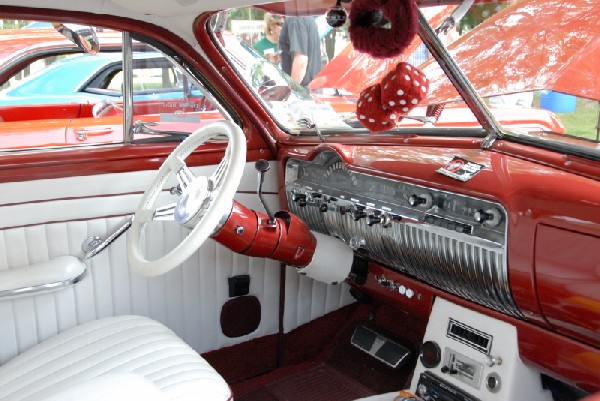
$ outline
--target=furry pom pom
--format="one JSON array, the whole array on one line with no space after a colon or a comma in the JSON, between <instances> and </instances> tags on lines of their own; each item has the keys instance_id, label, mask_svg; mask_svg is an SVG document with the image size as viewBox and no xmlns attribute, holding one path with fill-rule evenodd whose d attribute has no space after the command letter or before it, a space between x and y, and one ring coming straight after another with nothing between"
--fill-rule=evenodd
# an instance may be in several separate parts
<instances>
[{"instance_id":1,"label":"furry pom pom","mask_svg":"<svg viewBox=\"0 0 600 401\"><path fill-rule=\"evenodd\" d=\"M416 34L418 24L417 9L413 0L353 0L350 12L350 25L348 30L352 44L356 50L369 54L375 58L387 58L399 55L411 42Z\"/></svg>"}]
</instances>

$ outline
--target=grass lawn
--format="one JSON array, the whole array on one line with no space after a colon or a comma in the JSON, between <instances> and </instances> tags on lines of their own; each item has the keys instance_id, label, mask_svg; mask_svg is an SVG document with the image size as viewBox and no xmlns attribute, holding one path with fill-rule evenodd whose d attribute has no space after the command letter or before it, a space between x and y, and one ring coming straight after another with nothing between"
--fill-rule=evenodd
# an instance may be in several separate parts
<instances>
[{"instance_id":1,"label":"grass lawn","mask_svg":"<svg viewBox=\"0 0 600 401\"><path fill-rule=\"evenodd\" d=\"M562 122L565 128L565 133L575 136L582 137L594 140L597 140L597 132L596 127L598 123L599 102L581 98L577 98L575 111L570 113L555 113ZM535 93L533 104L534 107L539 107L540 103L540 97L539 93Z\"/></svg>"}]
</instances>

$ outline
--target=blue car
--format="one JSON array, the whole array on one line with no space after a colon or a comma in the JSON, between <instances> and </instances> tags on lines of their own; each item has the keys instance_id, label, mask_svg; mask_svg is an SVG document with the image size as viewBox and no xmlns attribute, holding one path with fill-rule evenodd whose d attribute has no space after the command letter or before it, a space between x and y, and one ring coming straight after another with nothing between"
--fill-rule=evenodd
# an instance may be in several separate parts
<instances>
[{"instance_id":1,"label":"blue car","mask_svg":"<svg viewBox=\"0 0 600 401\"><path fill-rule=\"evenodd\" d=\"M118 52L108 52L94 55L86 54L67 57L55 61L48 66L0 92L0 106L27 104L50 104L74 102L79 103L94 103L107 98L117 101L122 100L122 54ZM134 52L133 66L134 70L134 100L145 100L176 99L202 96L198 89L187 84L182 73L174 68L173 64L158 52Z\"/></svg>"}]
</instances>

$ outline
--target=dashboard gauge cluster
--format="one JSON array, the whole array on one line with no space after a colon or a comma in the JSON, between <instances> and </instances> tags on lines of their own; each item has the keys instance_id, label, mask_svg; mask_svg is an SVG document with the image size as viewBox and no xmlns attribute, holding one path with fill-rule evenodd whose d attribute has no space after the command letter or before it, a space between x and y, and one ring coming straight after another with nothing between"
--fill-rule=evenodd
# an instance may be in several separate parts
<instances>
[{"instance_id":1,"label":"dashboard gauge cluster","mask_svg":"<svg viewBox=\"0 0 600 401\"><path fill-rule=\"evenodd\" d=\"M385 226L400 220L416 223L427 224L458 233L468 235L500 244L504 244L506 235L506 213L501 205L493 202L394 180L356 172L349 170L344 162L333 152L324 152L311 162L294 159L289 160L286 167L286 189L292 201L301 207L316 207L322 211L337 211L342 214L349 213L357 220L364 219L371 225L380 224Z\"/></svg>"},{"instance_id":2,"label":"dashboard gauge cluster","mask_svg":"<svg viewBox=\"0 0 600 401\"><path fill-rule=\"evenodd\" d=\"M421 279L429 284L489 307L519 317L523 316L515 303L510 290L506 259L507 217L505 209L498 203L401 181L353 171L332 151L324 151L312 160L289 159L286 164L285 181L289 210L304 220L312 230L337 237L373 260Z\"/></svg>"}]
</instances>

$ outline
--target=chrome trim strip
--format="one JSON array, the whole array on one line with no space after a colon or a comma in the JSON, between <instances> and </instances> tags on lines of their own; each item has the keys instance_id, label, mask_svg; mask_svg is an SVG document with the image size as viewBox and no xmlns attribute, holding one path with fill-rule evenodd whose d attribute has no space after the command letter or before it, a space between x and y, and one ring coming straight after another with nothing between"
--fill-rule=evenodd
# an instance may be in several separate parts
<instances>
[{"instance_id":1,"label":"chrome trim strip","mask_svg":"<svg viewBox=\"0 0 600 401\"><path fill-rule=\"evenodd\" d=\"M0 291L0 297L11 297L38 292L46 291L55 290L61 289L75 284L82 280L86 276L87 272L87 267L79 276L66 280L57 282L15 289Z\"/></svg>"},{"instance_id":2,"label":"chrome trim strip","mask_svg":"<svg viewBox=\"0 0 600 401\"><path fill-rule=\"evenodd\" d=\"M133 59L132 40L128 31L122 31L122 55L123 87L123 106L124 110L123 129L123 139L124 143L131 143L133 140Z\"/></svg>"}]
</instances>

